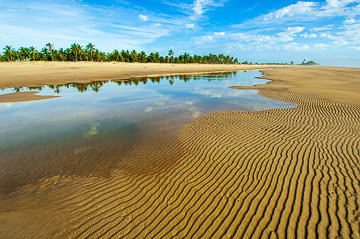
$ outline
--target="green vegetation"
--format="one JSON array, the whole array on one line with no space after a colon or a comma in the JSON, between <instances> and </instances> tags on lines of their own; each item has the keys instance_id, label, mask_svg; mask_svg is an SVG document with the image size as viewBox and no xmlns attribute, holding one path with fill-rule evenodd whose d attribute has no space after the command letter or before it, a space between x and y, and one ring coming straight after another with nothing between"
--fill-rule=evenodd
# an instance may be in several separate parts
<instances>
[{"instance_id":1,"label":"green vegetation","mask_svg":"<svg viewBox=\"0 0 360 239\"><path fill-rule=\"evenodd\" d=\"M211 54L203 56L195 55L191 55L187 53L174 57L174 51L170 49L167 56L160 56L158 52L152 53L152 52L148 55L143 51L139 53L134 50L131 51L127 50L122 50L120 53L117 49L110 53L101 52L91 43L90 43L84 47L78 44L74 43L69 48L65 49L61 48L57 50L51 43L47 43L44 48L39 51L33 47L22 47L17 50L10 46L5 47L2 55L0 55L0 61L84 61L107 62L111 61L124 62L138 62L145 63L149 62L154 63L193 63L216 64L238 64L238 59L228 55L218 54L220 55Z\"/></svg>"},{"instance_id":2,"label":"green vegetation","mask_svg":"<svg viewBox=\"0 0 360 239\"><path fill-rule=\"evenodd\" d=\"M302 63L299 65L319 65L319 64L311 60L310 61L306 61L305 58Z\"/></svg>"}]
</instances>

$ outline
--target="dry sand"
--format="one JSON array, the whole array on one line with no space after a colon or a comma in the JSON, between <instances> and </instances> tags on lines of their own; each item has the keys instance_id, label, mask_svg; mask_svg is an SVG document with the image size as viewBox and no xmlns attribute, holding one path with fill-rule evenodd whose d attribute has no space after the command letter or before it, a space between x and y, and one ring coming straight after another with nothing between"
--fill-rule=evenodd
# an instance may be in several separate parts
<instances>
[{"instance_id":1,"label":"dry sand","mask_svg":"<svg viewBox=\"0 0 360 239\"><path fill-rule=\"evenodd\" d=\"M152 173L131 170L115 167L108 177L57 176L43 179L14 193L2 196L0 203L0 238L26 238L35 237L76 238L176 238L360 238L360 222L360 69L327 68L323 67L291 67L265 70L266 78L274 80L268 84L246 88L257 89L264 96L297 104L297 108L268 110L254 113L238 111L214 112L194 120L181 127L175 136L161 133L162 141L143 141L134 152L128 152L129 161L136 168L146 167L155 169ZM146 157L159 157L158 165L172 157L176 158L174 165L166 167L147 165L145 160L135 160ZM162 144L168 140L172 146ZM165 151L168 157L161 157Z\"/></svg>"}]
</instances>

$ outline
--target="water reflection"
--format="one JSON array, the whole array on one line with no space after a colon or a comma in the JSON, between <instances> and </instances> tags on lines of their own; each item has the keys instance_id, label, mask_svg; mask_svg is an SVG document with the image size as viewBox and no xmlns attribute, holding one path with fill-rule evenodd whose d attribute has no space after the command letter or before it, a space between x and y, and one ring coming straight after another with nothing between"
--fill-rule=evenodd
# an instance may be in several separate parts
<instances>
[{"instance_id":1,"label":"water reflection","mask_svg":"<svg viewBox=\"0 0 360 239\"><path fill-rule=\"evenodd\" d=\"M215 80L223 80L227 78L235 77L238 72L237 71L233 72L227 72L213 73L201 75L179 75L175 76L153 77L139 77L131 79L126 80L112 81L96 81L81 83L76 82L72 83L52 85L31 87L26 87L20 88L16 87L12 90L13 92L32 91L41 91L48 87L49 89L53 90L53 93L60 94L61 92L61 88L74 88L78 90L78 92L84 92L89 91L98 92L106 83L111 82L115 83L120 86L122 85L129 86L135 85L136 86L140 84L145 85L150 82L153 83L160 83L161 80L167 80L171 86L175 84L175 79L186 83L187 82L195 80L203 80L205 77L209 82ZM6 89L2 89L3 93Z\"/></svg>"},{"instance_id":2,"label":"water reflection","mask_svg":"<svg viewBox=\"0 0 360 239\"><path fill-rule=\"evenodd\" d=\"M184 153L177 139L177 133L183 125L193 119L209 112L223 110L242 110L253 111L284 107L293 107L294 105L257 96L257 91L250 91L229 89L228 86L261 84L267 80L254 78L262 74L257 71L212 74L157 77L115 81L75 82L69 84L9 89L1 91L5 93L16 91L40 91L43 95L57 94L62 97L39 101L0 104L0 154L0 193L13 191L29 183L35 183L41 179L54 176L83 176L109 177L115 168L131 173L150 174L164 170L174 165Z\"/></svg>"}]
</instances>

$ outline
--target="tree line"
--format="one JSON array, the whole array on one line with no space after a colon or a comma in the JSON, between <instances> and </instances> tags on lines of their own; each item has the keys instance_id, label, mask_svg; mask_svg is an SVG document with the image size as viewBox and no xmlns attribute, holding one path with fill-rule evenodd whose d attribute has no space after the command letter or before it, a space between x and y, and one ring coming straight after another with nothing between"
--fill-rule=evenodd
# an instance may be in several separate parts
<instances>
[{"instance_id":1,"label":"tree line","mask_svg":"<svg viewBox=\"0 0 360 239\"><path fill-rule=\"evenodd\" d=\"M157 63L192 63L215 64L238 64L238 59L228 55L220 54L211 54L202 56L198 55L191 55L187 53L178 56L174 56L174 51L170 49L167 56L161 56L158 52L147 54L143 51L139 52L126 50L119 51L115 50L109 53L106 53L99 50L91 43L88 44L84 47L74 42L69 48L63 49L64 48L55 49L53 44L47 43L40 51L33 47L21 47L17 50L12 47L7 45L3 50L4 50L2 55L0 55L0 61L83 61L106 62L114 61L121 62Z\"/></svg>"}]
</instances>

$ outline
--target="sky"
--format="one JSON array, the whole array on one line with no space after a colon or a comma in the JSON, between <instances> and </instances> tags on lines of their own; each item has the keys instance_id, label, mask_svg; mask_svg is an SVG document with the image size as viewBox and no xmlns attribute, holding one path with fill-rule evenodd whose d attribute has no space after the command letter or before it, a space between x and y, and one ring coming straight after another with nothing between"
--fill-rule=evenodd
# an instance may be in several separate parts
<instances>
[{"instance_id":1,"label":"sky","mask_svg":"<svg viewBox=\"0 0 360 239\"><path fill-rule=\"evenodd\" d=\"M171 0L31 0L0 0L0 48L10 45L17 49L22 46L34 46L39 50L50 41L57 49L66 48L75 42L84 46L90 42L101 51L110 52L116 49L132 50L149 52L158 52L162 55L167 55L170 48L177 55L185 53L203 55L211 53L216 54L221 53L237 57L240 62L245 61L257 63L288 62L300 63L303 59L316 61L322 65L356 67L360 67L360 0L293 1L289 0L275 1L215 0L189 0L185 1Z\"/></svg>"}]
</instances>

